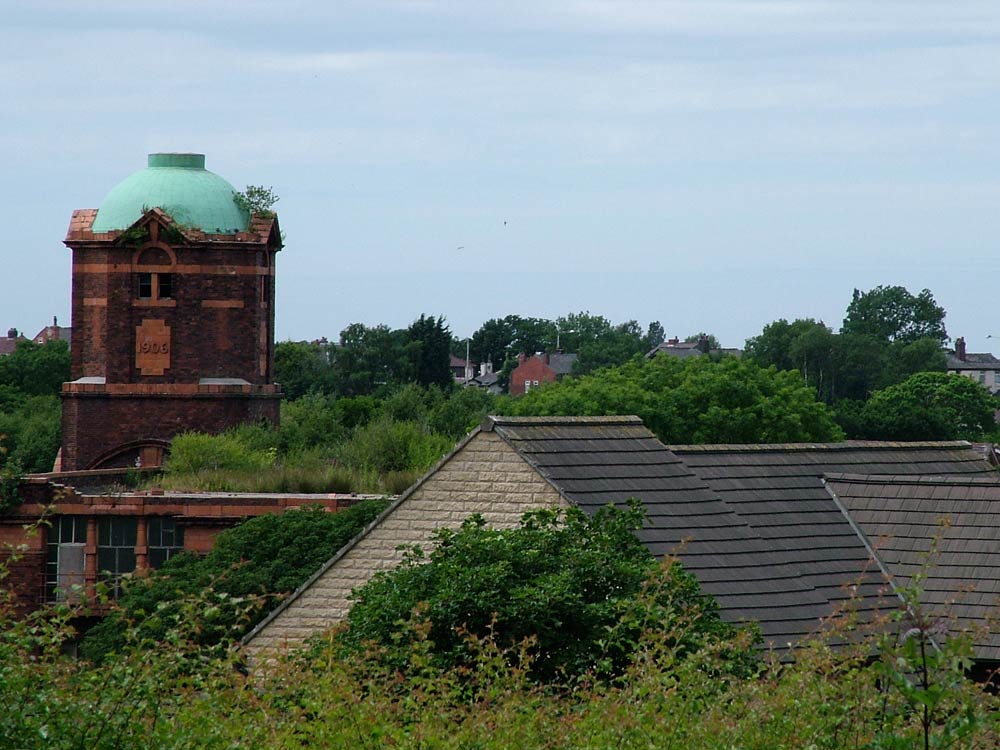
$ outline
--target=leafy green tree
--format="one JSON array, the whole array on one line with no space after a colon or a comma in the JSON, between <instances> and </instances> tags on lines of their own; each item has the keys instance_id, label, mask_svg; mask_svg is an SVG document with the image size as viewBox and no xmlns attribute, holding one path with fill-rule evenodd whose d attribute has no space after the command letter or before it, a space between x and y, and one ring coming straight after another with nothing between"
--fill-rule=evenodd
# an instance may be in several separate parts
<instances>
[{"instance_id":1,"label":"leafy green tree","mask_svg":"<svg viewBox=\"0 0 1000 750\"><path fill-rule=\"evenodd\" d=\"M217 535L213 550L203 557L188 552L172 558L160 569L150 573L149 577L130 580L112 613L87 633L80 646L84 657L97 661L127 646L125 623L136 625L135 638L152 643L163 641L186 601L207 595L212 605L197 614L201 622L188 624L205 647L224 646L243 636L286 595L293 591L370 522L387 506L384 500L366 500L334 514L317 507L257 516Z\"/></svg>"},{"instance_id":2,"label":"leafy green tree","mask_svg":"<svg viewBox=\"0 0 1000 750\"><path fill-rule=\"evenodd\" d=\"M500 408L513 415L637 415L665 443L752 443L838 440L843 436L828 408L816 399L815 391L804 384L796 373L760 367L752 362L728 357L717 362L705 357L683 359L660 356L648 360L640 358L622 366L603 370L599 374L565 380L532 390L522 398L505 401Z\"/></svg>"},{"instance_id":3,"label":"leafy green tree","mask_svg":"<svg viewBox=\"0 0 1000 750\"><path fill-rule=\"evenodd\" d=\"M334 393L336 384L334 372L326 348L316 343L285 341L275 344L275 379L281 384L288 399L295 400L310 392L321 393Z\"/></svg>"},{"instance_id":4,"label":"leafy green tree","mask_svg":"<svg viewBox=\"0 0 1000 750\"><path fill-rule=\"evenodd\" d=\"M516 651L523 642L529 642L534 676L545 681L622 667L646 627L668 631L681 618L690 625L685 646L692 651L707 641L724 638L734 631L719 619L716 602L701 594L697 581L673 562L665 571L666 582L656 602L659 612L673 614L651 621L638 617L621 626L622 619L658 565L634 534L643 521L635 505L628 512L606 508L589 517L575 507L565 511L541 510L525 514L518 529L489 529L481 517L473 516L458 530L440 529L435 536L436 545L428 559L414 551L393 571L380 573L355 593L342 642L350 649L360 650L373 641L387 649L388 658L403 665L410 644L400 641L400 622L427 622L434 656L441 667L473 663L467 635L480 639L491 635L502 648Z\"/></svg>"},{"instance_id":5,"label":"leafy green tree","mask_svg":"<svg viewBox=\"0 0 1000 750\"><path fill-rule=\"evenodd\" d=\"M11 399L7 408L0 411L0 468L7 462L14 462L26 473L52 471L61 441L61 409L58 397L51 395L23 396Z\"/></svg>"},{"instance_id":6,"label":"leafy green tree","mask_svg":"<svg viewBox=\"0 0 1000 750\"><path fill-rule=\"evenodd\" d=\"M42 344L26 341L18 344L14 352L4 357L0 357L0 387L8 386L26 395L59 395L63 382L70 379L70 358L68 344L64 341L52 341Z\"/></svg>"},{"instance_id":7,"label":"leafy green tree","mask_svg":"<svg viewBox=\"0 0 1000 750\"><path fill-rule=\"evenodd\" d=\"M442 388L452 388L453 378L450 367L450 356L451 334L443 318L422 315L406 330L406 347L412 362L411 369L413 381L422 386L436 385Z\"/></svg>"},{"instance_id":8,"label":"leafy green tree","mask_svg":"<svg viewBox=\"0 0 1000 750\"><path fill-rule=\"evenodd\" d=\"M384 325L368 327L361 323L353 323L340 333L339 347L332 352L337 394L345 396L370 395L389 390L396 384L412 381L411 363L405 350L405 331L393 331Z\"/></svg>"},{"instance_id":9,"label":"leafy green tree","mask_svg":"<svg viewBox=\"0 0 1000 750\"><path fill-rule=\"evenodd\" d=\"M659 321L653 321L648 324L647 331L643 339L642 344L643 349L647 352L658 346L665 341L666 337L664 328Z\"/></svg>"},{"instance_id":10,"label":"leafy green tree","mask_svg":"<svg viewBox=\"0 0 1000 750\"><path fill-rule=\"evenodd\" d=\"M960 375L935 372L922 372L911 376L904 381L874 393L857 415L857 437L892 440L930 440L959 439L980 440L995 430L994 416L995 402L983 387L969 378Z\"/></svg>"},{"instance_id":11,"label":"leafy green tree","mask_svg":"<svg viewBox=\"0 0 1000 750\"><path fill-rule=\"evenodd\" d=\"M887 343L899 341L910 344L920 338L932 338L942 346L949 340L944 324L945 310L936 303L930 290L924 289L915 297L903 286L879 286L865 293L855 290L840 332L871 335Z\"/></svg>"}]
</instances>

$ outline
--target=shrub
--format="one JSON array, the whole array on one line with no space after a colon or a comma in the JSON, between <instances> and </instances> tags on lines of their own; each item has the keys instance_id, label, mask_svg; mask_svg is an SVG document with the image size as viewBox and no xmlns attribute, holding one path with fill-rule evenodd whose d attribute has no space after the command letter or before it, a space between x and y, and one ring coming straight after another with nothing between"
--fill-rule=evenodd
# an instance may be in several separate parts
<instances>
[{"instance_id":1,"label":"shrub","mask_svg":"<svg viewBox=\"0 0 1000 750\"><path fill-rule=\"evenodd\" d=\"M350 440L339 448L339 457L344 465L357 469L374 471L381 475L395 471L411 471L421 473L429 468L452 448L453 444L450 439L430 433L415 422L398 422L386 417L381 417L358 429Z\"/></svg>"},{"instance_id":2,"label":"shrub","mask_svg":"<svg viewBox=\"0 0 1000 750\"><path fill-rule=\"evenodd\" d=\"M184 604L196 598L211 603L195 616L198 622L185 622L198 644L207 647L223 647L245 634L285 595L293 591L385 508L386 500L366 500L344 510L331 514L320 508L306 508L252 518L217 535L213 551L202 557L189 553L179 554L145 578L129 580L116 610L88 632L80 648L85 657L97 661L127 646L126 625L130 623L136 627L131 637L134 641L163 642L181 616L193 617Z\"/></svg>"},{"instance_id":3,"label":"shrub","mask_svg":"<svg viewBox=\"0 0 1000 750\"><path fill-rule=\"evenodd\" d=\"M623 669L643 633L650 629L672 629L682 618L688 625L686 650L692 651L709 639L729 637L734 631L720 620L714 600L701 594L697 581L674 561L666 562L654 602L643 612L634 601L659 568L655 560L633 533L642 523L642 513L635 504L627 512L605 507L591 518L578 509L533 511L524 515L518 528L502 530L488 528L481 517L472 517L457 531L442 529L435 534L436 546L426 561L420 551L412 551L394 571L379 573L356 593L341 640L348 650L359 650L372 641L382 647L391 663L405 664L409 642L399 640L400 624L409 622L411 632L421 632L424 621L435 662L440 668L465 665L475 661L467 639L493 638L499 647L514 653L528 642L533 676L548 681L595 671L615 674Z\"/></svg>"},{"instance_id":4,"label":"shrub","mask_svg":"<svg viewBox=\"0 0 1000 750\"><path fill-rule=\"evenodd\" d=\"M230 432L217 435L190 432L175 436L171 442L170 455L163 470L168 474L191 474L208 470L230 470L248 472L258 471L271 467L275 460L275 451L271 449L262 450L251 447L236 433Z\"/></svg>"}]
</instances>

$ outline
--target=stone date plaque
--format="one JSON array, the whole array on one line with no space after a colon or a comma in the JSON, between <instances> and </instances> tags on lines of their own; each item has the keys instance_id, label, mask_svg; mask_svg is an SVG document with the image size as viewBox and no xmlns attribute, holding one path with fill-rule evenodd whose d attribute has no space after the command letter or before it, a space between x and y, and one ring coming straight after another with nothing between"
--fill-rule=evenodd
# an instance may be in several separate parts
<instances>
[{"instance_id":1,"label":"stone date plaque","mask_svg":"<svg viewBox=\"0 0 1000 750\"><path fill-rule=\"evenodd\" d=\"M165 370L170 368L170 328L163 320L155 319L143 320L141 325L136 328L136 345L135 360L136 366L142 376L163 375Z\"/></svg>"}]
</instances>

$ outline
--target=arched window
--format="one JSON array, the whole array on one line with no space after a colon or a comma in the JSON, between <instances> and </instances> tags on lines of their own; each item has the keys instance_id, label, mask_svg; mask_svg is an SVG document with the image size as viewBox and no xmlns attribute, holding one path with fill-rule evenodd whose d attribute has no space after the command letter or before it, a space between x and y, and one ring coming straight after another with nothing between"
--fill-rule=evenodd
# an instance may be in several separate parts
<instances>
[{"instance_id":1,"label":"arched window","mask_svg":"<svg viewBox=\"0 0 1000 750\"><path fill-rule=\"evenodd\" d=\"M135 276L135 293L137 298L141 300L168 300L174 298L175 288L175 276L173 272L174 258L171 252L164 248L156 246L150 246L140 250L134 260Z\"/></svg>"}]
</instances>

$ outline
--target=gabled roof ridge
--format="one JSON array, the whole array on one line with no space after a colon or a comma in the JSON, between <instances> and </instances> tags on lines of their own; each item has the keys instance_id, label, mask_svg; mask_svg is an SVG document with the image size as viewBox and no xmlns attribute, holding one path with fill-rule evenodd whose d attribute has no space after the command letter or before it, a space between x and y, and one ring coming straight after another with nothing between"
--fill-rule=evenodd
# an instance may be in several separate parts
<instances>
[{"instance_id":1,"label":"gabled roof ridge","mask_svg":"<svg viewBox=\"0 0 1000 750\"><path fill-rule=\"evenodd\" d=\"M841 472L827 472L823 476L825 481L865 484L922 485L969 486L989 486L1000 485L1000 474L964 474L960 475L950 474L905 475L895 474L864 474Z\"/></svg>"},{"instance_id":2,"label":"gabled roof ridge","mask_svg":"<svg viewBox=\"0 0 1000 750\"><path fill-rule=\"evenodd\" d=\"M490 415L485 418L481 426L482 431L492 431L495 426L514 425L522 426L526 425L537 426L553 425L562 426L579 424L584 425L600 424L605 425L643 425L640 417L633 415L609 416L516 416Z\"/></svg>"},{"instance_id":3,"label":"gabled roof ridge","mask_svg":"<svg viewBox=\"0 0 1000 750\"><path fill-rule=\"evenodd\" d=\"M677 453L731 453L774 452L845 451L861 449L883 449L887 450L910 449L972 448L972 443L962 440L938 441L920 441L908 442L900 441L846 440L846 441L823 443L771 443L749 444L667 444L668 449Z\"/></svg>"}]
</instances>

